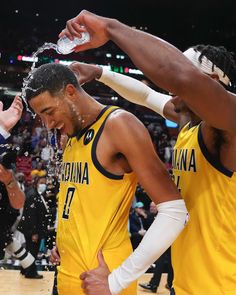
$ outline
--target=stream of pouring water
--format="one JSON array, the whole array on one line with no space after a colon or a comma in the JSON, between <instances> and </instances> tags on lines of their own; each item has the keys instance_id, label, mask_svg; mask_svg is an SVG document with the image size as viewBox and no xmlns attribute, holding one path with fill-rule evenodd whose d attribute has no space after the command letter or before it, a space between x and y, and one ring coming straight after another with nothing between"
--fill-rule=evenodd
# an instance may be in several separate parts
<instances>
[{"instance_id":1,"label":"stream of pouring water","mask_svg":"<svg viewBox=\"0 0 236 295\"><path fill-rule=\"evenodd\" d=\"M25 104L26 108L26 110L30 112L34 118L35 116L30 109L26 100L26 93L27 89L29 89L34 92L35 92L39 89L33 89L28 86L30 82L33 78L35 67L36 69L37 56L46 50L48 50L52 49L58 52L57 44L51 43L45 43L40 47L39 47L37 51L33 53L32 57L33 59L33 63L31 67L27 77L23 79L23 85L21 91L21 97ZM55 128L53 131L47 129L48 136L47 137L47 145L48 147L52 145L52 138L54 134L55 148L54 147L55 156L55 163L50 157L47 168L48 176L57 175L59 174L60 166L60 153L58 144L57 131ZM56 165L53 165L53 161L54 163Z\"/></svg>"},{"instance_id":2,"label":"stream of pouring water","mask_svg":"<svg viewBox=\"0 0 236 295\"><path fill-rule=\"evenodd\" d=\"M33 73L35 69L37 60L37 56L46 50L48 50L52 49L56 51L58 51L57 48L57 44L51 43L45 43L40 47L39 47L37 51L33 53L32 57L33 59L33 63L31 67L27 77L23 79L23 86L21 90L21 97L24 102L26 106L26 110L30 112L32 115L32 111L29 109L28 104L26 100L26 93L27 89L29 89L36 92L39 89L32 89L28 87L28 85L33 78Z\"/></svg>"}]
</instances>

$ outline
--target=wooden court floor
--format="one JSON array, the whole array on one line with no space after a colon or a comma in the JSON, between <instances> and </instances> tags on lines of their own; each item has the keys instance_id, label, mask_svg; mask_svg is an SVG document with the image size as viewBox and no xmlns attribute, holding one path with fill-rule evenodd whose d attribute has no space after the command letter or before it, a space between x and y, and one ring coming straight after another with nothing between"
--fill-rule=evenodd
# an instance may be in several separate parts
<instances>
[{"instance_id":1,"label":"wooden court floor","mask_svg":"<svg viewBox=\"0 0 236 295\"><path fill-rule=\"evenodd\" d=\"M44 278L40 280L35 280L27 279L23 278L17 270L0 270L0 295L51 295L51 293L53 282L54 272L38 272L44 275ZM158 289L157 294L162 295L169 295L169 291L163 286L166 284L166 274L163 273L161 283ZM146 274L141 277L140 281L142 282L149 281L151 274ZM137 295L144 295L153 294L153 293L142 291L140 287L138 287Z\"/></svg>"}]
</instances>

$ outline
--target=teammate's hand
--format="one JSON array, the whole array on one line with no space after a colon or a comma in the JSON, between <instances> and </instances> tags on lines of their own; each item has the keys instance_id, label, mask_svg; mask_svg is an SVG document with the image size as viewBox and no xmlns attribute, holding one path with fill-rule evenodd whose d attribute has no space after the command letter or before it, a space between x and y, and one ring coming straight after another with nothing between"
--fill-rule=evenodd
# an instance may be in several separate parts
<instances>
[{"instance_id":1,"label":"teammate's hand","mask_svg":"<svg viewBox=\"0 0 236 295\"><path fill-rule=\"evenodd\" d=\"M54 264L55 265L61 264L60 263L60 258L59 253L57 247L58 246L54 246L52 250L51 251L50 262Z\"/></svg>"},{"instance_id":2,"label":"teammate's hand","mask_svg":"<svg viewBox=\"0 0 236 295\"><path fill-rule=\"evenodd\" d=\"M108 18L102 17L85 10L83 10L75 17L67 21L66 27L58 36L61 37L66 36L72 40L76 37L80 38L82 32L87 31L90 35L90 41L81 45L75 46L75 52L83 51L88 49L95 48L99 47L105 44L109 39L107 31L108 26L113 20Z\"/></svg>"},{"instance_id":3,"label":"teammate's hand","mask_svg":"<svg viewBox=\"0 0 236 295\"><path fill-rule=\"evenodd\" d=\"M1 101L0 104L0 126L2 126L6 131L10 131L15 125L19 120L21 117L23 109L23 105L20 97L18 96L16 96L11 105L7 110L3 111L3 105Z\"/></svg>"},{"instance_id":4,"label":"teammate's hand","mask_svg":"<svg viewBox=\"0 0 236 295\"><path fill-rule=\"evenodd\" d=\"M80 279L83 281L82 284L82 288L83 288L86 295L111 295L111 293L109 289L108 280L108 276L110 273L109 269L104 259L102 252L102 250L99 250L98 254L98 258L99 266L95 269L85 272L80 275Z\"/></svg>"},{"instance_id":5,"label":"teammate's hand","mask_svg":"<svg viewBox=\"0 0 236 295\"><path fill-rule=\"evenodd\" d=\"M95 65L86 64L78 62L73 62L69 67L74 73L77 77L79 84L81 85L97 78L100 78L102 74L102 68Z\"/></svg>"}]
</instances>

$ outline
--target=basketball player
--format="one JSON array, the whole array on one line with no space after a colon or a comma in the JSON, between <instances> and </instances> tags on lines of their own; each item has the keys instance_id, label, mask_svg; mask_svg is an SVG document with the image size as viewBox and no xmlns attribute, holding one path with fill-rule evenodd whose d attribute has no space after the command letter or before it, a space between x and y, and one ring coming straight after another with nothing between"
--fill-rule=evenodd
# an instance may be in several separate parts
<instances>
[{"instance_id":1,"label":"basketball player","mask_svg":"<svg viewBox=\"0 0 236 295\"><path fill-rule=\"evenodd\" d=\"M89 12L83 11L75 18L67 22L67 28L62 32L61 36L65 34L70 37L79 36L81 23L90 33L91 41L76 48L77 51L98 47L107 42L108 39L112 40L131 57L133 61L154 83L174 94L171 102L162 97L158 101L158 94L153 91L144 95L142 103L163 114L167 117L179 123L182 128L176 144L173 156L173 169L175 181L185 200L192 219L189 224L173 245L174 289L171 293L179 295L223 295L231 295L235 293L236 287L235 265L236 261L236 248L234 243L236 235L236 226L234 221L236 181L236 156L235 152L236 144L236 96L226 90L235 80L235 65L231 55L223 48L218 48L198 46L185 53L194 64L173 46L162 40L153 36L131 28L115 20L99 17ZM138 274L134 264L129 263L130 257L121 266L109 275L109 286L112 294L116 294L136 278ZM109 294L104 286L106 270L102 260L99 268L81 275L89 294L98 294L93 286L100 284L101 294Z\"/></svg>"},{"instance_id":2,"label":"basketball player","mask_svg":"<svg viewBox=\"0 0 236 295\"><path fill-rule=\"evenodd\" d=\"M7 110L3 111L3 105L1 101L0 102L0 144L6 143L5 142L5 141L10 135L9 131L12 129L21 117L22 111L23 111L23 107L22 102L20 98L16 96L11 105Z\"/></svg>"},{"instance_id":3,"label":"basketball player","mask_svg":"<svg viewBox=\"0 0 236 295\"><path fill-rule=\"evenodd\" d=\"M58 215L57 245L60 257L60 265L58 269L58 287L59 295L71 295L84 294L81 284L80 275L84 271L97 267L97 253L102 247L104 256L111 270L117 267L131 252L131 246L127 226L129 211L138 179L145 190L158 205L160 215L151 226L144 237L148 241L154 233L159 242L159 246L151 249L151 256L161 255L169 246L183 228L187 218L187 211L176 187L169 177L167 172L155 152L147 130L133 115L118 108L105 106L97 102L82 89L72 71L66 67L58 64L47 64L40 67L34 72L27 89L26 97L31 107L42 119L48 128L56 128L70 137L64 152L61 170ZM123 290L122 294L132 295L136 294L136 282Z\"/></svg>"}]
</instances>

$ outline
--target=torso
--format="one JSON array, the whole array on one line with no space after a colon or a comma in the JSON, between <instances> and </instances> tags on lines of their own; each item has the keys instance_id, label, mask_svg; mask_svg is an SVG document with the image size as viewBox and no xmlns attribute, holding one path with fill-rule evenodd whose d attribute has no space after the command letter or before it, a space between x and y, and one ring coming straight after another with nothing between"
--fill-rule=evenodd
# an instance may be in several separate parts
<instances>
[{"instance_id":1,"label":"torso","mask_svg":"<svg viewBox=\"0 0 236 295\"><path fill-rule=\"evenodd\" d=\"M127 228L129 211L137 182L136 176L132 173L125 173L129 168L126 159L116 151L109 140L106 130L106 120L113 108L103 110L98 120L91 126L85 130L83 135L79 138L73 138L69 140L64 152L59 196L58 223L57 244L61 258L61 265L59 268L58 283L59 291L73 294L83 294L81 287L81 282L79 276L83 271L97 267L97 251L102 248L105 259L108 264L110 270L118 266L132 251ZM121 294L136 294L135 284Z\"/></svg>"},{"instance_id":2,"label":"torso","mask_svg":"<svg viewBox=\"0 0 236 295\"><path fill-rule=\"evenodd\" d=\"M236 174L231 171L234 166L228 161L229 156L223 154L228 152L228 145L230 150L234 144L232 138L227 144L227 140L221 145L220 152L220 160L213 156L216 155L214 143L214 131L203 123L194 127L185 126L181 131L177 140L174 153L173 170L176 182L186 203L187 208L190 214L190 220L186 227L174 243L172 249L172 259L175 275L174 284L176 295L233 295L236 287L235 267L236 263L236 249L235 244L236 232L236 228L234 220L236 204L235 194L236 190Z\"/></svg>"},{"instance_id":3,"label":"torso","mask_svg":"<svg viewBox=\"0 0 236 295\"><path fill-rule=\"evenodd\" d=\"M236 134L231 133L226 131L218 130L214 128L205 122L202 122L202 126L201 128L204 142L209 152L215 157L219 157L219 159L222 165L233 172L236 171ZM180 129L188 123L189 123L190 116L180 116Z\"/></svg>"}]
</instances>

